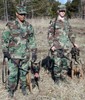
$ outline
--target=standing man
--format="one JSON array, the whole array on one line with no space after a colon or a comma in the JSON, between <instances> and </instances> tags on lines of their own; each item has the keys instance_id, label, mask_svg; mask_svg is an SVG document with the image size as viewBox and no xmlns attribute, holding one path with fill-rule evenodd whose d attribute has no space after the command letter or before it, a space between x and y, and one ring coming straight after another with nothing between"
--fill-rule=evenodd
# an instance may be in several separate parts
<instances>
[{"instance_id":1,"label":"standing man","mask_svg":"<svg viewBox=\"0 0 85 100\"><path fill-rule=\"evenodd\" d=\"M72 43L76 42L75 41L75 36L72 32L71 27L69 25L68 21L66 17L66 6L64 5L59 5L58 8L58 12L57 10L58 16L56 20L55 18L55 21L51 23L50 27L49 25L48 36L48 41L50 46L51 54L52 54L51 56L54 61L53 72L53 77L55 82L59 82L60 79L65 79L66 73L67 75L68 67L70 67L70 63L69 58L70 56L69 55L72 47Z\"/></svg>"},{"instance_id":2,"label":"standing man","mask_svg":"<svg viewBox=\"0 0 85 100\"><path fill-rule=\"evenodd\" d=\"M25 19L26 13L27 15L26 8L25 6L17 6L16 9L17 10L16 13L16 17L15 21L11 22L8 22L4 31L2 34L2 41L3 53L6 54L7 58L9 58L8 63L8 68L9 72L8 79L8 90L9 96L13 97L15 91L18 84L18 80L20 81L20 85L23 95L26 95L27 94L26 89L26 76L27 72L24 70L29 70L31 64L30 63L31 57L30 59L30 54L33 54L32 55L32 61L35 61L37 57L36 52L37 49L36 48L35 38L34 34L34 30L31 24L28 23ZM31 51L31 53L29 52Z\"/></svg>"}]
</instances>

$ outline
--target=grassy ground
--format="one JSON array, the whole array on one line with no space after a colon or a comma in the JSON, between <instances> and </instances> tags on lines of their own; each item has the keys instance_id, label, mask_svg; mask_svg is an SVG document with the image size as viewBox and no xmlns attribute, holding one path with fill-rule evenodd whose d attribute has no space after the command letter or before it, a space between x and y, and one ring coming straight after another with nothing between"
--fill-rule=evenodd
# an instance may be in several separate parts
<instances>
[{"instance_id":1,"label":"grassy ground","mask_svg":"<svg viewBox=\"0 0 85 100\"><path fill-rule=\"evenodd\" d=\"M18 89L15 93L15 98L12 100L85 100L85 78L82 80L76 79L78 78L72 79L69 77L67 77L68 82L61 82L59 85L55 84L54 83L50 76L45 73L42 67L40 74L40 78L41 76L40 83L39 81L41 91L39 92L37 88L33 89L33 94L30 94L29 89L28 92L29 95L27 96L23 96L20 89ZM45 18L47 19L40 18L42 19L38 18L40 19L35 19L29 20L28 18L27 22L28 21L34 26L35 34L38 50L39 51L38 54L38 59L41 60L45 57L46 57L48 53L48 49L47 34L49 23L49 19ZM69 21L72 27L74 33L75 31L77 38L76 37L76 42L78 45L81 51L81 56L83 60L83 64L85 65L85 59L84 61L85 55L85 21L80 19L73 19L69 20ZM0 100L8 100L8 95L6 90L4 86L1 81L1 73L0 75ZM2 22L1 20L0 25L0 33L1 33L2 33L2 29L3 30L5 26L5 22ZM0 46L0 56L1 54L0 60L0 64L2 60L2 58L1 45ZM0 66L0 74L1 72L1 67L2 63ZM83 70L85 70L85 66L83 66ZM1 43L1 39L0 39L0 44ZM1 34L0 35L0 37L1 38Z\"/></svg>"}]
</instances>

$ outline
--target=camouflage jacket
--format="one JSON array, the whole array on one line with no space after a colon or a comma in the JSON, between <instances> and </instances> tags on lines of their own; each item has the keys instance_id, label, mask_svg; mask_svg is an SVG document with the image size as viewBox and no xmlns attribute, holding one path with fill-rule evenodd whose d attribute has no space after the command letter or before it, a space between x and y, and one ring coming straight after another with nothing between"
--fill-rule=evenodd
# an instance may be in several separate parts
<instances>
[{"instance_id":1,"label":"camouflage jacket","mask_svg":"<svg viewBox=\"0 0 85 100\"><path fill-rule=\"evenodd\" d=\"M23 22L25 23L21 24L20 23L17 18L16 20L12 22L8 22L5 29L2 34L2 46L3 52L7 52L7 50L10 54L12 58L18 58L23 59L27 57L29 57L30 53L29 55L30 52L28 51L30 51L34 52L36 49L36 45L35 41L34 30L32 26L32 25L25 21Z\"/></svg>"},{"instance_id":2,"label":"camouflage jacket","mask_svg":"<svg viewBox=\"0 0 85 100\"><path fill-rule=\"evenodd\" d=\"M62 49L67 49L71 48L72 45L71 40L72 42L75 38L75 34L73 34L73 33L67 19L66 20L66 17L64 21L58 20L56 20L52 22L51 23L49 27L48 34L48 38L47 36L50 47L54 46L58 49L64 48Z\"/></svg>"}]
</instances>

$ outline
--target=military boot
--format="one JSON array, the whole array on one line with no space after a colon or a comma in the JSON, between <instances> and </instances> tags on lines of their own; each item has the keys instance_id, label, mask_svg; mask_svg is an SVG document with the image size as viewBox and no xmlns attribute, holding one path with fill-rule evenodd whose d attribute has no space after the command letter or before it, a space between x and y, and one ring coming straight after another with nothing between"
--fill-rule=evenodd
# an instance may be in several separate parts
<instances>
[{"instance_id":1,"label":"military boot","mask_svg":"<svg viewBox=\"0 0 85 100\"><path fill-rule=\"evenodd\" d=\"M22 94L24 95L28 95L28 92L27 94L26 88L22 88Z\"/></svg>"},{"instance_id":2,"label":"military boot","mask_svg":"<svg viewBox=\"0 0 85 100\"><path fill-rule=\"evenodd\" d=\"M8 91L8 96L9 98L13 98L14 96L14 91Z\"/></svg>"},{"instance_id":3,"label":"military boot","mask_svg":"<svg viewBox=\"0 0 85 100\"><path fill-rule=\"evenodd\" d=\"M69 84L68 80L65 78L67 77L61 76L60 80L63 82L67 83L68 84Z\"/></svg>"},{"instance_id":4,"label":"military boot","mask_svg":"<svg viewBox=\"0 0 85 100\"><path fill-rule=\"evenodd\" d=\"M60 78L58 76L57 79L56 77L54 81L55 83L55 84L59 85L60 81Z\"/></svg>"}]
</instances>

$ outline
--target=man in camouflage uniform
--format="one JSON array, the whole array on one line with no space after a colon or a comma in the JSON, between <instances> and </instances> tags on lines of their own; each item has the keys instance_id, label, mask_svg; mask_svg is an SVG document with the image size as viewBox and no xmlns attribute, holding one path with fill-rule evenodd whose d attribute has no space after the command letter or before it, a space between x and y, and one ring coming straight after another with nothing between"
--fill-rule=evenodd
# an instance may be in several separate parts
<instances>
[{"instance_id":1,"label":"man in camouflage uniform","mask_svg":"<svg viewBox=\"0 0 85 100\"><path fill-rule=\"evenodd\" d=\"M72 42L75 42L75 35L73 34L72 33L71 27L70 27L67 19L65 15L66 13L66 6L64 5L59 5L58 8L59 8L57 12L58 12L58 16L56 20L55 18L55 21L51 22L50 27L49 25L48 36L48 40L50 47L51 52L51 56L54 61L53 71L54 77L54 81L59 82L60 79L65 79L67 71L68 71L68 67L70 66L70 62L69 57L71 56L69 56L71 48L72 48Z\"/></svg>"},{"instance_id":2,"label":"man in camouflage uniform","mask_svg":"<svg viewBox=\"0 0 85 100\"><path fill-rule=\"evenodd\" d=\"M28 23L25 19L25 15L27 14L26 9L26 7L24 6L18 6L16 7L17 11L16 13L16 17L15 21L11 22L8 22L4 31L2 35L2 41L3 53L9 58L8 63L9 74L8 79L8 88L9 96L13 97L15 89L16 89L18 77L19 77L20 80L20 85L23 95L26 95L27 94L26 89L26 76L27 72L23 70L28 70L31 64L30 63L30 54L32 57L32 61L35 61L37 57L36 52L37 49L36 48L35 38L34 34L34 30L31 24ZM20 67L19 72L18 70L19 66ZM21 64L20 66L17 65ZM19 73L19 76L18 75Z\"/></svg>"}]
</instances>

